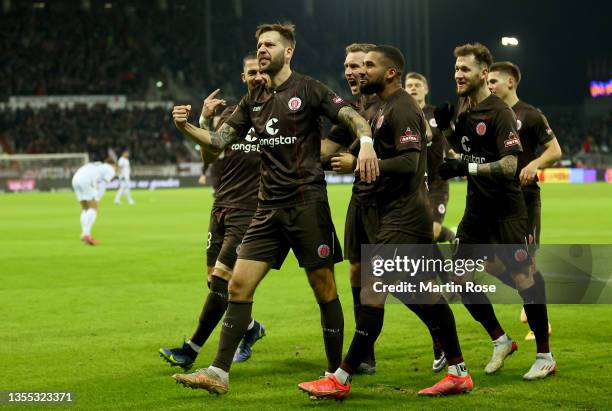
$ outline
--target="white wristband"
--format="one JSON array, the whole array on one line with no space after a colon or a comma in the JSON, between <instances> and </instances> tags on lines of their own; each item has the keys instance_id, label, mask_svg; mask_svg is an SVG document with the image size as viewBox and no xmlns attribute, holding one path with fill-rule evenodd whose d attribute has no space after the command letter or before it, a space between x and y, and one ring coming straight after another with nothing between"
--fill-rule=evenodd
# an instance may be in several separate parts
<instances>
[{"instance_id":1,"label":"white wristband","mask_svg":"<svg viewBox=\"0 0 612 411\"><path fill-rule=\"evenodd\" d=\"M373 140L372 137L368 136L361 136L360 139L360 143L363 144L373 144Z\"/></svg>"},{"instance_id":2,"label":"white wristband","mask_svg":"<svg viewBox=\"0 0 612 411\"><path fill-rule=\"evenodd\" d=\"M468 163L468 171L470 175L476 175L477 173L478 168L478 164L476 163Z\"/></svg>"}]
</instances>

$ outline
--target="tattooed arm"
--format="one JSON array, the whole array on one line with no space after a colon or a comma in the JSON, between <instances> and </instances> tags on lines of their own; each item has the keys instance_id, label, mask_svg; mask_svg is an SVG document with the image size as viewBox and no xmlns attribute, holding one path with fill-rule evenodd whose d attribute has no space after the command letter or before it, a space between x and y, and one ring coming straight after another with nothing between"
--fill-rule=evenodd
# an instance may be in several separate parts
<instances>
[{"instance_id":1,"label":"tattooed arm","mask_svg":"<svg viewBox=\"0 0 612 411\"><path fill-rule=\"evenodd\" d=\"M506 155L499 160L494 162L481 164L477 164L476 175L481 176L489 177L493 179L502 179L500 178L508 179L512 178L516 173L517 167L517 155Z\"/></svg>"},{"instance_id":2,"label":"tattooed arm","mask_svg":"<svg viewBox=\"0 0 612 411\"><path fill-rule=\"evenodd\" d=\"M180 132L194 142L200 145L201 148L212 153L220 153L224 147L234 141L238 140L239 136L234 128L225 123L216 131L212 131L194 126L187 121L191 106L175 106L173 110L173 117L175 125Z\"/></svg>"},{"instance_id":3,"label":"tattooed arm","mask_svg":"<svg viewBox=\"0 0 612 411\"><path fill-rule=\"evenodd\" d=\"M376 180L380 173L377 156L373 147L372 132L368 122L350 106L345 106L338 111L337 120L351 129L355 136L359 137L361 142L357 164L355 171L359 173L360 179L369 183Z\"/></svg>"}]
</instances>

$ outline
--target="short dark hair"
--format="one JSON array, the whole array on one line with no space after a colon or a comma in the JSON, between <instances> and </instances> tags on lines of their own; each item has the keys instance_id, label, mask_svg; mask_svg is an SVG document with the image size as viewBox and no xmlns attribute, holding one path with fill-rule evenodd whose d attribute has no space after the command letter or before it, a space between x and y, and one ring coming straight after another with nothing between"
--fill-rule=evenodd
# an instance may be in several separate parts
<instances>
[{"instance_id":1,"label":"short dark hair","mask_svg":"<svg viewBox=\"0 0 612 411\"><path fill-rule=\"evenodd\" d=\"M511 76L514 78L517 84L521 82L521 73L519 67L513 63L509 61L502 61L500 62L496 62L491 65L489 70L490 72L495 71L502 72Z\"/></svg>"},{"instance_id":2,"label":"short dark hair","mask_svg":"<svg viewBox=\"0 0 612 411\"><path fill-rule=\"evenodd\" d=\"M362 52L366 53L370 51L376 47L374 44L366 43L352 43L345 48L345 55L347 55L350 53L358 52Z\"/></svg>"},{"instance_id":3,"label":"short dark hair","mask_svg":"<svg viewBox=\"0 0 612 411\"><path fill-rule=\"evenodd\" d=\"M385 45L380 45L381 46L375 46L370 52L376 52L380 53L391 63L391 67L395 68L398 74L400 81L404 70L405 62L404 56L399 49L393 46Z\"/></svg>"},{"instance_id":4,"label":"short dark hair","mask_svg":"<svg viewBox=\"0 0 612 411\"><path fill-rule=\"evenodd\" d=\"M255 38L256 36L257 41L261 35L266 32L273 31L277 32L294 48L296 43L295 38L295 25L289 22L285 23L268 23L259 25L256 29Z\"/></svg>"},{"instance_id":5,"label":"short dark hair","mask_svg":"<svg viewBox=\"0 0 612 411\"><path fill-rule=\"evenodd\" d=\"M426 85L428 85L428 82L425 76L419 73L415 72L411 72L406 74L405 80L404 82L408 79L416 79L421 81Z\"/></svg>"},{"instance_id":6,"label":"short dark hair","mask_svg":"<svg viewBox=\"0 0 612 411\"><path fill-rule=\"evenodd\" d=\"M249 51L243 58L243 65L245 64L247 60L257 60L257 51Z\"/></svg>"},{"instance_id":7,"label":"short dark hair","mask_svg":"<svg viewBox=\"0 0 612 411\"><path fill-rule=\"evenodd\" d=\"M493 62L493 58L491 53L488 48L480 43L470 43L459 46L454 49L454 57L463 57L473 55L475 59L479 64L484 65L488 68Z\"/></svg>"}]
</instances>

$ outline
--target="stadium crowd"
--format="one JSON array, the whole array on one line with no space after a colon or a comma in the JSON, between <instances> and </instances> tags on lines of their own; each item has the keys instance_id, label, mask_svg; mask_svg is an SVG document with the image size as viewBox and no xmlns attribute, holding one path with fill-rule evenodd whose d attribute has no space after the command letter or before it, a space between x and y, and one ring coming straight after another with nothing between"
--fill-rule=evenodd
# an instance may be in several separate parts
<instances>
[{"instance_id":1,"label":"stadium crowd","mask_svg":"<svg viewBox=\"0 0 612 411\"><path fill-rule=\"evenodd\" d=\"M203 2L186 5L168 2L166 10L127 4L123 7L107 7L97 3L89 12L80 8L65 10L70 4L60 2L44 9L32 8L32 3L15 1L9 11L0 14L0 101L6 101L11 95L127 94L128 100L175 99L180 91L182 100L200 101L203 93L221 87L225 98L236 100L241 95L239 79L227 76L228 70L238 65L252 35L243 28L253 26L237 22L251 18L232 8L232 4L215 4L211 27L213 32L222 30L227 33L227 43L244 44L245 49L223 47L219 44L207 48L206 30L193 30L201 26L207 12ZM181 137L172 130L169 114L156 111L116 111L107 116L104 108L65 110L51 107L38 112L26 109L14 112L0 110L0 151L26 153L87 151L97 159L111 142L116 150L126 145L132 150L135 164L162 164L178 162L186 156ZM612 112L604 119L587 123L580 109L556 113L545 107L546 112L563 148L566 160L588 152L607 153L612 143ZM319 34L311 44L305 37L300 40L301 57L297 66L303 72L315 76L335 90L343 90L340 73L328 68L337 66L333 53L316 53L334 42L320 22L314 18L308 29ZM210 48L209 54L192 52ZM78 137L81 131L87 131L86 139ZM215 60L215 65L205 64L207 59ZM62 127L57 127L56 117L60 119ZM226 27L236 27L228 32Z\"/></svg>"}]
</instances>

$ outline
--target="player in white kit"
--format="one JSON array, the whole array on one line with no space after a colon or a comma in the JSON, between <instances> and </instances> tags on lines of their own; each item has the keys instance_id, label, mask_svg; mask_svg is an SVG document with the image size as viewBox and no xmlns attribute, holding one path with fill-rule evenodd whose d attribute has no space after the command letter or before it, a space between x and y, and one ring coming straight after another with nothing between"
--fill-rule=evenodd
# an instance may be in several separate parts
<instances>
[{"instance_id":1,"label":"player in white kit","mask_svg":"<svg viewBox=\"0 0 612 411\"><path fill-rule=\"evenodd\" d=\"M133 205L134 201L131 194L130 187L130 176L131 170L129 158L129 151L125 150L122 154L118 161L118 166L119 170L118 174L119 180L119 186L114 200L115 204L120 204L122 193L127 197L128 204Z\"/></svg>"},{"instance_id":2,"label":"player in white kit","mask_svg":"<svg viewBox=\"0 0 612 411\"><path fill-rule=\"evenodd\" d=\"M81 240L90 245L95 245L99 243L91 237L91 229L96 219L97 215L98 203L101 199L105 191L106 185L115 177L116 169L116 165L113 160L107 159L105 163L98 162L88 163L78 169L72 179L72 183L76 196L82 207L80 219L82 229Z\"/></svg>"}]
</instances>

